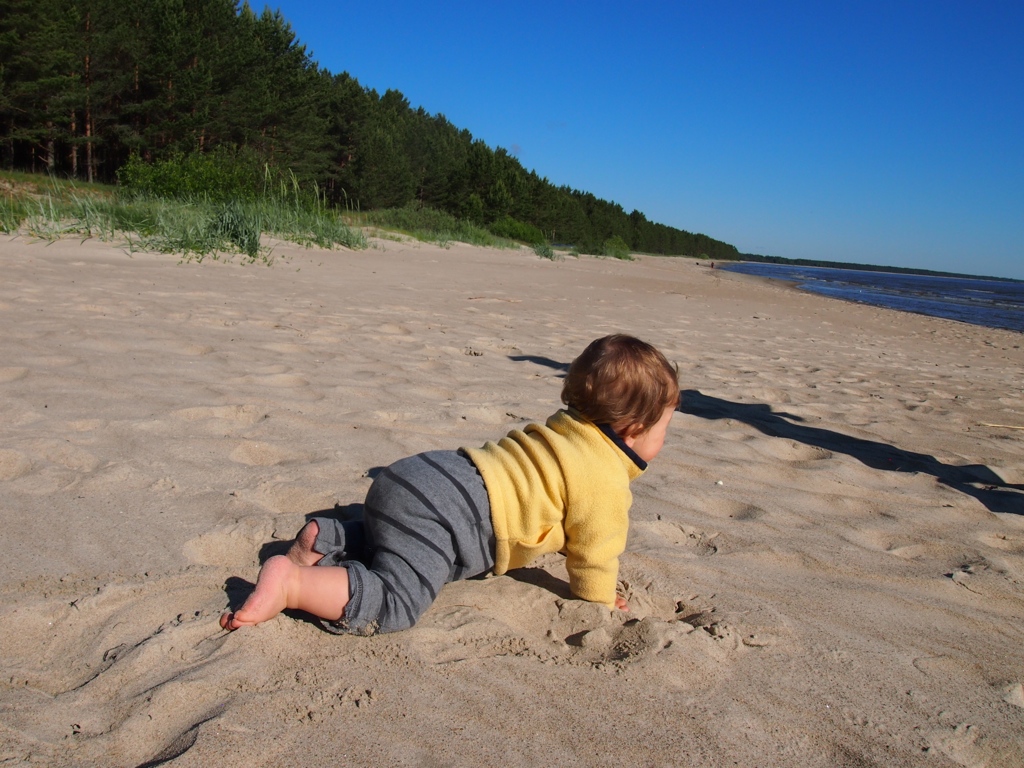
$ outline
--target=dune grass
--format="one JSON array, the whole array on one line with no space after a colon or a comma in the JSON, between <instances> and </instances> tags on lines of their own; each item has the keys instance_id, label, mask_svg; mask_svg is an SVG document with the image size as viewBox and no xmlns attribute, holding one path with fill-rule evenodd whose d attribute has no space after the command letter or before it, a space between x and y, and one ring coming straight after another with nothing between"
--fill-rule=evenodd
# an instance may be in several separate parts
<instances>
[{"instance_id":1,"label":"dune grass","mask_svg":"<svg viewBox=\"0 0 1024 768\"><path fill-rule=\"evenodd\" d=\"M487 229L464 219L457 218L443 211L419 205L410 205L399 208L392 208L351 214L350 218L361 226L374 227L394 231L424 242L435 243L445 247L456 241L478 246L508 248L517 248L520 244L508 238L497 236Z\"/></svg>"},{"instance_id":2,"label":"dune grass","mask_svg":"<svg viewBox=\"0 0 1024 768\"><path fill-rule=\"evenodd\" d=\"M130 251L151 251L181 255L183 261L199 261L241 254L249 261L273 262L272 250L263 243L264 234L309 247L362 249L368 244L362 228L373 228L448 247L455 241L484 247L519 248L524 242L543 258L559 258L545 241L537 242L539 230L517 238L524 226L510 219L498 222L500 233L422 204L374 211L342 211L328 205L317 189L302 189L293 177L278 184L266 183L258 195L161 194L138 184L134 187L80 184L37 175L0 173L0 230L50 241L65 237L95 238L124 244Z\"/></svg>"},{"instance_id":3,"label":"dune grass","mask_svg":"<svg viewBox=\"0 0 1024 768\"><path fill-rule=\"evenodd\" d=\"M243 254L248 261L272 262L272 251L261 243L264 234L307 246L363 248L367 243L362 233L347 224L342 213L325 205L316 195L273 194L246 200L214 201L200 194L184 200L123 191L117 188L92 185L88 188L57 180L5 175L0 202L0 230L6 233L22 232L28 236L50 241L65 237L95 238L123 243L132 251L152 251L181 254L182 259L199 261L228 254Z\"/></svg>"},{"instance_id":4,"label":"dune grass","mask_svg":"<svg viewBox=\"0 0 1024 768\"><path fill-rule=\"evenodd\" d=\"M563 259L562 254L554 250L551 245L545 242L535 244L532 251L542 258L554 261L559 261Z\"/></svg>"}]
</instances>

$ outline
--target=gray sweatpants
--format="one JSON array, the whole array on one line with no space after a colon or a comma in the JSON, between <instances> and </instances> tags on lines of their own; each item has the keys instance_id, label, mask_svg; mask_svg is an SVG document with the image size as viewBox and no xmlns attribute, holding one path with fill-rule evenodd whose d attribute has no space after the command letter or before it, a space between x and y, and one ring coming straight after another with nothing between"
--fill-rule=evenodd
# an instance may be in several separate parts
<instances>
[{"instance_id":1,"label":"gray sweatpants","mask_svg":"<svg viewBox=\"0 0 1024 768\"><path fill-rule=\"evenodd\" d=\"M348 569L350 598L341 620L323 624L329 631L367 634L395 631L411 627L436 598L444 583L484 574L494 566L494 537L486 488L479 473L467 456L457 451L433 451L404 459L383 470L373 482L365 500L363 520L343 521L332 518L314 518L320 530L313 548L324 555L318 566L342 565Z\"/></svg>"}]
</instances>

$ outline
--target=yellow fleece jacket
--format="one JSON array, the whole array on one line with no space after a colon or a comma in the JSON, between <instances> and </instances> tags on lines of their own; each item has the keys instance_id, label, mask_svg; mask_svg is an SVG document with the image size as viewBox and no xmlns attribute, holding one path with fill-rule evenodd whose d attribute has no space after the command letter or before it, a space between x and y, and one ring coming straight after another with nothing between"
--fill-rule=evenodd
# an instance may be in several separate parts
<instances>
[{"instance_id":1,"label":"yellow fleece jacket","mask_svg":"<svg viewBox=\"0 0 1024 768\"><path fill-rule=\"evenodd\" d=\"M628 531L628 514L632 499L629 482L642 474L643 469L596 426L573 412L559 410L543 425L531 424L483 447L463 449L479 470L487 488L496 543L494 574L526 565L542 554L565 551L572 593L586 600L614 607L618 574L618 558L625 549Z\"/></svg>"}]
</instances>

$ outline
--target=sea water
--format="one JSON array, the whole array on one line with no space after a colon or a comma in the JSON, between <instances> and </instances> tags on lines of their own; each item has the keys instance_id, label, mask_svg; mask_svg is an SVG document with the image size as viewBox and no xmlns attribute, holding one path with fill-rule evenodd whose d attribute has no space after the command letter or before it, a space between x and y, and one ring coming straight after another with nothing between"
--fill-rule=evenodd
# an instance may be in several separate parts
<instances>
[{"instance_id":1,"label":"sea water","mask_svg":"<svg viewBox=\"0 0 1024 768\"><path fill-rule=\"evenodd\" d=\"M1024 282L995 280L971 277L947 277L762 263L744 262L721 266L726 270L793 282L801 289L826 296L984 326L1024 332Z\"/></svg>"}]
</instances>

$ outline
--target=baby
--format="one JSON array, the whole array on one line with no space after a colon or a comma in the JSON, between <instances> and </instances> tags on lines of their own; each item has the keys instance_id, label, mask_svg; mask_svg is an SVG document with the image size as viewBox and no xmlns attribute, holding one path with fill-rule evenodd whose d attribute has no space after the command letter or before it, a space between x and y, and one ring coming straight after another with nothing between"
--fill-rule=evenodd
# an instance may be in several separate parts
<instances>
[{"instance_id":1,"label":"baby","mask_svg":"<svg viewBox=\"0 0 1024 768\"><path fill-rule=\"evenodd\" d=\"M628 486L659 453L679 397L677 371L655 347L627 335L612 335L594 341L570 365L560 398L568 407L557 412L543 425L531 424L481 448L428 452L399 461L379 473L366 496L363 520L345 521L315 516L301 529L286 555L271 556L261 568L255 589L238 610L221 615L220 625L229 631L267 621L288 607L318 616L329 631L368 634L410 628L436 598L442 586L451 581L523 567L542 554L564 551L572 593L579 598L627 611L626 601L616 593L619 557L625 549L632 497Z\"/></svg>"}]
</instances>

